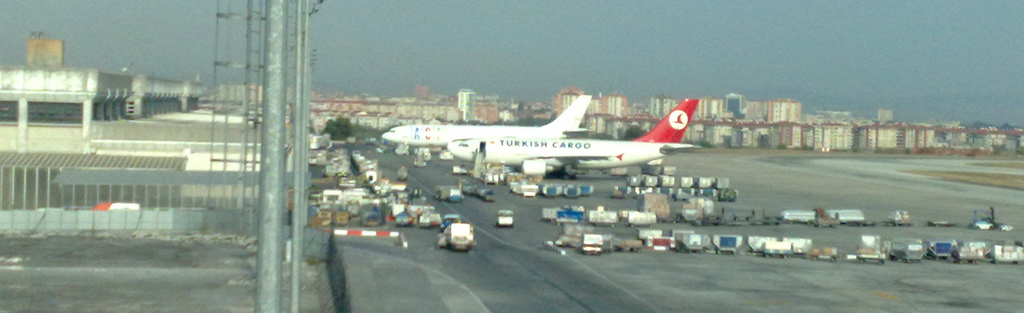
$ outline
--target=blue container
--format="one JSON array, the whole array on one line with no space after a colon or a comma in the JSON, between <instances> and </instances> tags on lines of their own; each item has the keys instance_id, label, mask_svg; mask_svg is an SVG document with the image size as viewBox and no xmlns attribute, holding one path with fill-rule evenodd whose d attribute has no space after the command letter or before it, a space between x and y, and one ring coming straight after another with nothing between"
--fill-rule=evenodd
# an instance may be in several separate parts
<instances>
[{"instance_id":1,"label":"blue container","mask_svg":"<svg viewBox=\"0 0 1024 313\"><path fill-rule=\"evenodd\" d=\"M569 222L579 222L583 220L584 211L568 210L561 210L557 212L557 221L562 223Z\"/></svg>"},{"instance_id":2,"label":"blue container","mask_svg":"<svg viewBox=\"0 0 1024 313\"><path fill-rule=\"evenodd\" d=\"M736 247L737 245L737 238L735 237L720 237L720 246L723 247Z\"/></svg>"},{"instance_id":3,"label":"blue container","mask_svg":"<svg viewBox=\"0 0 1024 313\"><path fill-rule=\"evenodd\" d=\"M583 196L590 196L594 191L594 186L592 185L581 185L579 186L582 197Z\"/></svg>"},{"instance_id":4,"label":"blue container","mask_svg":"<svg viewBox=\"0 0 1024 313\"><path fill-rule=\"evenodd\" d=\"M951 254L953 248L951 243L947 243L943 242L945 243L936 243L935 246L935 253L938 254Z\"/></svg>"}]
</instances>

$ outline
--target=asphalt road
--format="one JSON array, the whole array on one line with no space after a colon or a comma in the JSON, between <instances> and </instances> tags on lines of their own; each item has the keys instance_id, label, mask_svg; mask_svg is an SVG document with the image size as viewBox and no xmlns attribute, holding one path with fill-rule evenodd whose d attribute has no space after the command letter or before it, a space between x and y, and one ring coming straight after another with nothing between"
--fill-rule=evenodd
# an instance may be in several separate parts
<instances>
[{"instance_id":1,"label":"asphalt road","mask_svg":"<svg viewBox=\"0 0 1024 313\"><path fill-rule=\"evenodd\" d=\"M921 264L887 264L882 266L847 262L830 263L796 259L780 260L741 256L696 255L667 252L650 252L590 257L571 252L563 255L542 248L542 242L556 238L561 228L540 220L540 208L572 204L591 208L600 204L612 210L635 208L635 200L608 199L611 187L625 182L621 178L588 174L575 183L595 184L598 190L594 196L581 199L526 199L508 193L507 187L497 186L498 201L490 205L472 197L461 203L434 202L440 213L459 213L476 226L478 247L465 254L435 248L437 230L403 229L410 247L402 249L380 239L348 238L342 241L354 311L411 311L417 307L456 312L541 312L664 312L685 311L708 312L935 312L973 310L992 312L1017 312L1022 305L1019 295L1024 289L1017 280L1023 267L1010 265L958 265L929 260ZM740 194L740 201L725 205L732 210L756 210L809 209L814 207L862 209L869 219L880 220L892 210L907 209L919 224L930 218L968 223L973 210L996 206L1001 221L1024 227L1020 209L1024 204L1024 192L947 182L901 173L896 169L951 168L969 171L968 160L903 158L824 158L820 157L689 154L667 158L665 165L675 165L687 176L729 177ZM876 234L888 238L898 237L1015 240L1024 239L1019 228L1010 232L988 232L963 228L891 227L820 229L804 225L726 227L696 227L679 224L658 224L661 229L691 229L701 233L804 237L814 239L815 245L835 246L849 253L861 234ZM411 168L409 185L430 193L435 185L452 185L464 176L450 176L451 166L459 163L434 160L425 168ZM396 167L411 164L411 156L369 154L380 160L385 177L393 177ZM500 208L516 211L515 229L494 229L493 224ZM622 226L597 228L597 232L635 238L637 230ZM371 300L369 296L383 293L395 301Z\"/></svg>"}]
</instances>

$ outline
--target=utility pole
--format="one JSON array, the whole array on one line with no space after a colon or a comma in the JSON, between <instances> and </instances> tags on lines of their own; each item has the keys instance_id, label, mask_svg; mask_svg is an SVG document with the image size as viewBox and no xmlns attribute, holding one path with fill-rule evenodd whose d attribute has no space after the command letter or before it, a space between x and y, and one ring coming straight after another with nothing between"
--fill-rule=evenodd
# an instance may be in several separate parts
<instances>
[{"instance_id":1,"label":"utility pole","mask_svg":"<svg viewBox=\"0 0 1024 313\"><path fill-rule=\"evenodd\" d=\"M281 288L283 248L283 214L285 202L284 184L285 174L285 115L286 101L285 74L286 50L285 33L286 9L285 0L267 0L266 33L265 99L264 116L264 127L262 128L261 167L260 229L258 233L258 247L256 311L267 313L281 312Z\"/></svg>"},{"instance_id":2,"label":"utility pole","mask_svg":"<svg viewBox=\"0 0 1024 313\"><path fill-rule=\"evenodd\" d=\"M304 243L304 235L308 206L307 184L308 180L309 124L310 113L307 92L309 88L308 82L309 20L309 4L307 0L297 0L295 14L296 44L295 86L294 91L295 100L292 115L294 123L293 128L293 147L292 151L293 169L293 189L291 263L291 293L290 302L291 312L299 313L301 305L302 262Z\"/></svg>"}]
</instances>

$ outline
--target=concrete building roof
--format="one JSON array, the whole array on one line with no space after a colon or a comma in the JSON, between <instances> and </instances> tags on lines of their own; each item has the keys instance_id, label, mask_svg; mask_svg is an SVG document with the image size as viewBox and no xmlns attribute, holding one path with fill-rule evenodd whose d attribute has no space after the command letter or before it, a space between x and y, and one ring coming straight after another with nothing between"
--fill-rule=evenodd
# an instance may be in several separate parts
<instances>
[{"instance_id":1,"label":"concrete building roof","mask_svg":"<svg viewBox=\"0 0 1024 313\"><path fill-rule=\"evenodd\" d=\"M92 169L65 169L60 172L52 182L64 185L147 185L154 186L158 185L167 186L190 185L238 185L240 176L239 172L215 172L181 171L139 170ZM246 172L244 178L255 182L258 178L258 173ZM289 175L285 182L285 186L290 186L292 182Z\"/></svg>"},{"instance_id":2,"label":"concrete building roof","mask_svg":"<svg viewBox=\"0 0 1024 313\"><path fill-rule=\"evenodd\" d=\"M0 166L7 167L67 168L122 169L136 170L140 169L161 170L184 170L187 159L183 157L147 157L79 154L45 153L30 153L0 152Z\"/></svg>"}]
</instances>

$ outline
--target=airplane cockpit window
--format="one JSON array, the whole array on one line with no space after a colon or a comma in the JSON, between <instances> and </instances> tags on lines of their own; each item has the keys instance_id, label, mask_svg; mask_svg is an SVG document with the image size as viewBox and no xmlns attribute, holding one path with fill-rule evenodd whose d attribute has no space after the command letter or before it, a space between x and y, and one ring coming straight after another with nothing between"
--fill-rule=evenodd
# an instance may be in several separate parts
<instances>
[{"instance_id":1,"label":"airplane cockpit window","mask_svg":"<svg viewBox=\"0 0 1024 313\"><path fill-rule=\"evenodd\" d=\"M460 142L459 144L459 148L460 147L468 148L469 146L469 144L465 142Z\"/></svg>"}]
</instances>

